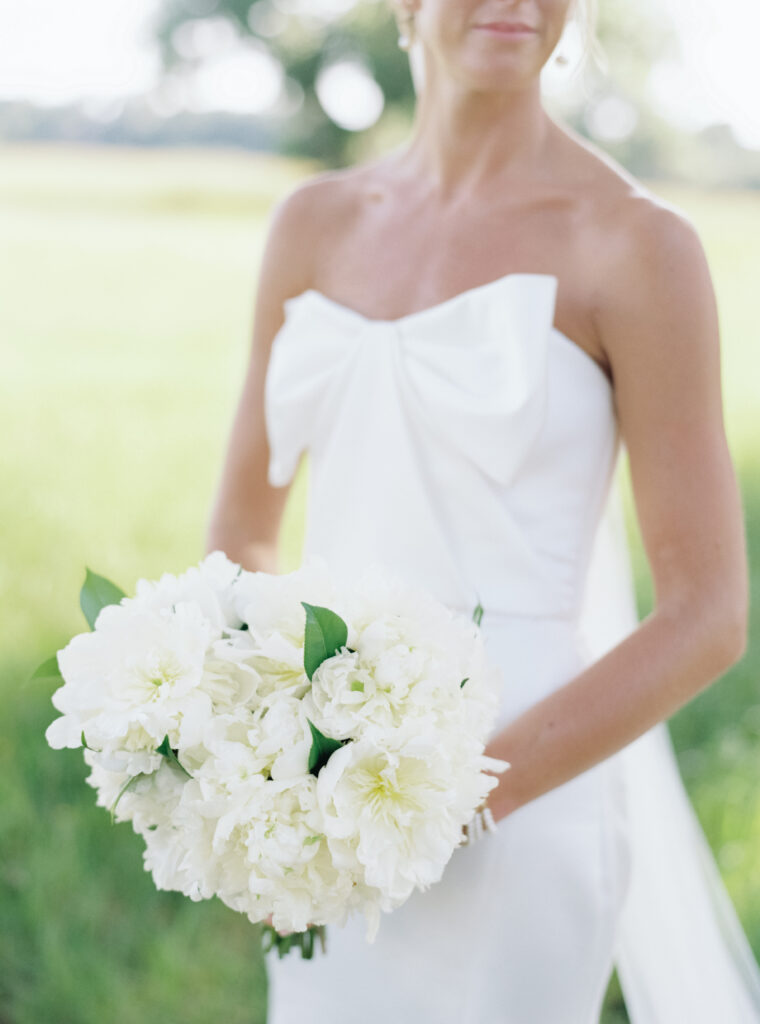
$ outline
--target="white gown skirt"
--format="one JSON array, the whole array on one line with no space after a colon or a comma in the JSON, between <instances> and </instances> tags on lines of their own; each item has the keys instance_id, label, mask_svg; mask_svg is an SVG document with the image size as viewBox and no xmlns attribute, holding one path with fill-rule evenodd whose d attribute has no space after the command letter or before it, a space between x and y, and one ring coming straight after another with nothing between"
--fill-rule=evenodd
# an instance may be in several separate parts
<instances>
[{"instance_id":1,"label":"white gown skirt","mask_svg":"<svg viewBox=\"0 0 760 1024\"><path fill-rule=\"evenodd\" d=\"M455 851L440 881L425 892L416 892L401 908L383 916L375 943L366 943L364 918L355 918L344 928L328 928L328 953L303 962L297 952L280 960L270 955L270 1024L302 1024L303 1020L349 1024L597 1024L613 966L619 922L630 874L630 853L622 766L617 754L522 807L497 823L497 833ZM560 618L488 615L481 622L487 650L503 676L502 705L498 728L581 671L592 660L575 624Z\"/></svg>"}]
</instances>

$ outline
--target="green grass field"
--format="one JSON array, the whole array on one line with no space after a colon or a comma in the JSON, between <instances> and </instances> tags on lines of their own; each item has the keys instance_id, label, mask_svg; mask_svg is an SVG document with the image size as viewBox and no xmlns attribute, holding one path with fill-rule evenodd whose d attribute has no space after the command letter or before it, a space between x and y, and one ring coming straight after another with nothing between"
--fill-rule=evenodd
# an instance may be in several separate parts
<instances>
[{"instance_id":1,"label":"green grass field","mask_svg":"<svg viewBox=\"0 0 760 1024\"><path fill-rule=\"evenodd\" d=\"M0 346L1 611L4 643L0 657L0 1023L5 1024L211 1024L264 1024L266 991L256 928L219 903L195 904L177 894L157 892L142 867L141 840L96 807L80 751L50 751L42 734L54 716L48 684L23 682L35 666L84 627L77 600L86 565L130 589L138 577L182 570L203 556L205 526L246 361L259 257L271 204L312 167L230 151L150 151L32 146L0 148ZM760 956L760 682L760 619L754 607L751 646L744 660L669 722L686 783L755 950ZM760 582L760 425L754 407L760 373L754 290L760 258L760 194L708 194L651 185L693 216L707 248L721 307L726 421L742 483L755 594ZM305 480L301 472L291 491L282 532L283 569L298 564ZM650 608L651 587L624 479L641 614ZM608 993L604 1024L626 1021L615 978Z\"/></svg>"}]
</instances>

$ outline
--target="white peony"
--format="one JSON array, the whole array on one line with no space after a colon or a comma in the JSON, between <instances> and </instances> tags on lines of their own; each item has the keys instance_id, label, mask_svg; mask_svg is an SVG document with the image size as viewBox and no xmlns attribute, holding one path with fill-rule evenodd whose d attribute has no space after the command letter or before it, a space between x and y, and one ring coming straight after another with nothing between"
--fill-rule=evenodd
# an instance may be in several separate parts
<instances>
[{"instance_id":1,"label":"white peony","mask_svg":"<svg viewBox=\"0 0 760 1024\"><path fill-rule=\"evenodd\" d=\"M161 759L158 768L150 772L133 775L107 769L108 759L98 752L86 749L83 757L92 770L85 781L97 791L96 804L114 812L114 821L131 821L135 832L141 833L168 822L179 801L186 778L180 770Z\"/></svg>"},{"instance_id":2,"label":"white peony","mask_svg":"<svg viewBox=\"0 0 760 1024\"><path fill-rule=\"evenodd\" d=\"M124 597L121 603L135 609L157 611L181 602L191 602L196 604L207 619L219 630L241 626L235 608L234 585L242 571L240 565L229 560L222 551L214 551L206 556L197 566L191 567L178 576L166 572L157 580L139 579L136 584L134 597Z\"/></svg>"},{"instance_id":3,"label":"white peony","mask_svg":"<svg viewBox=\"0 0 760 1024\"><path fill-rule=\"evenodd\" d=\"M480 774L480 764L459 764L449 756L444 736L432 743L430 737L398 747L391 736L383 747L365 739L348 743L333 754L318 776L317 793L326 833L337 862L350 869L361 864L366 882L380 891L384 910L403 902L415 887L424 889L439 879L453 851L460 842L462 829L483 797L497 783L494 777Z\"/></svg>"},{"instance_id":4,"label":"white peony","mask_svg":"<svg viewBox=\"0 0 760 1024\"><path fill-rule=\"evenodd\" d=\"M254 635L264 642L274 635L280 635L302 651L304 643L304 609L301 602L331 607L336 611L339 599L324 558L311 554L300 567L288 573L272 574L261 572L243 572L236 582L233 591L236 613Z\"/></svg>"},{"instance_id":5,"label":"white peony","mask_svg":"<svg viewBox=\"0 0 760 1024\"><path fill-rule=\"evenodd\" d=\"M153 750L168 734L172 746L193 741L211 711L211 699L202 689L205 654L213 634L212 627L194 604L177 604L173 611L164 608L157 612L138 611L117 604L102 608L93 631L75 636L58 655L58 664L65 682L52 696L53 705L64 714L65 722L53 722L45 734L51 746L71 745L76 732L83 733L88 747L119 749L125 758Z\"/></svg>"},{"instance_id":6,"label":"white peony","mask_svg":"<svg viewBox=\"0 0 760 1024\"><path fill-rule=\"evenodd\" d=\"M255 758L248 758L246 750L229 747L220 755L209 759L184 788L174 821L184 821L183 831L189 838L185 862L194 877L210 880L217 896L234 909L246 913L253 922L274 913L275 926L300 931L318 919L336 921L345 918L345 904L352 886L350 877L341 877L326 849L316 797L316 779L308 773L292 779L272 780L255 770ZM247 763L252 770L247 773L240 769Z\"/></svg>"},{"instance_id":7,"label":"white peony","mask_svg":"<svg viewBox=\"0 0 760 1024\"><path fill-rule=\"evenodd\" d=\"M234 596L236 613L248 628L248 641L254 650L249 663L256 669L260 680L258 693L265 702L282 692L299 699L310 689L310 682L304 668L304 643L305 611L302 602L336 608L337 596L324 559L312 555L301 567L289 573L275 575L262 572L244 572L235 583Z\"/></svg>"},{"instance_id":8,"label":"white peony","mask_svg":"<svg viewBox=\"0 0 760 1024\"><path fill-rule=\"evenodd\" d=\"M358 735L367 721L382 714L385 726L392 725L393 713L384 690L380 690L372 673L362 665L359 654L345 649L323 661L314 673L310 691L303 702L311 711L311 718L320 729L336 739L343 739Z\"/></svg>"}]
</instances>

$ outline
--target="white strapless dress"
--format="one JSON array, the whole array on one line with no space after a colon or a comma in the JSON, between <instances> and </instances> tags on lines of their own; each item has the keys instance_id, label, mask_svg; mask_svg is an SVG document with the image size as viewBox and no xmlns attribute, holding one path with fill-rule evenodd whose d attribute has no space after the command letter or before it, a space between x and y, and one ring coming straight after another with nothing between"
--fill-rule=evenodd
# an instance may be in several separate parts
<instances>
[{"instance_id":1,"label":"white strapless dress","mask_svg":"<svg viewBox=\"0 0 760 1024\"><path fill-rule=\"evenodd\" d=\"M311 289L285 302L285 321L274 340L266 380L266 418L270 447L269 481L274 487L288 484L306 450L309 471L305 554L320 553L338 573L350 574L369 561L381 561L469 617L480 599L485 647L504 673L500 726L573 677L638 624L616 469L621 445L612 386L602 369L588 354L553 326L558 278L547 274L516 272L396 320L371 319ZM760 972L681 781L664 722L615 755L499 821L497 834L455 851L440 882L382 919L375 944L366 943L364 919L328 931L328 956L269 958L271 1024L596 1024L613 966L617 967L632 1024L760 1024Z\"/></svg>"}]
</instances>

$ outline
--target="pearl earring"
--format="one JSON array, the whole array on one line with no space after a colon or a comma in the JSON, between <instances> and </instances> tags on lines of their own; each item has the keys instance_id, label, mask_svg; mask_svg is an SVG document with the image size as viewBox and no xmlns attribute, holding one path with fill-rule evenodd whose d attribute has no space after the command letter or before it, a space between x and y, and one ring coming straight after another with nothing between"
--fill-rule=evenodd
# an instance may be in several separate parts
<instances>
[{"instance_id":1,"label":"pearl earring","mask_svg":"<svg viewBox=\"0 0 760 1024\"><path fill-rule=\"evenodd\" d=\"M403 16L402 20L404 27L398 38L398 46L403 50L408 51L413 43L414 14L410 11Z\"/></svg>"}]
</instances>

